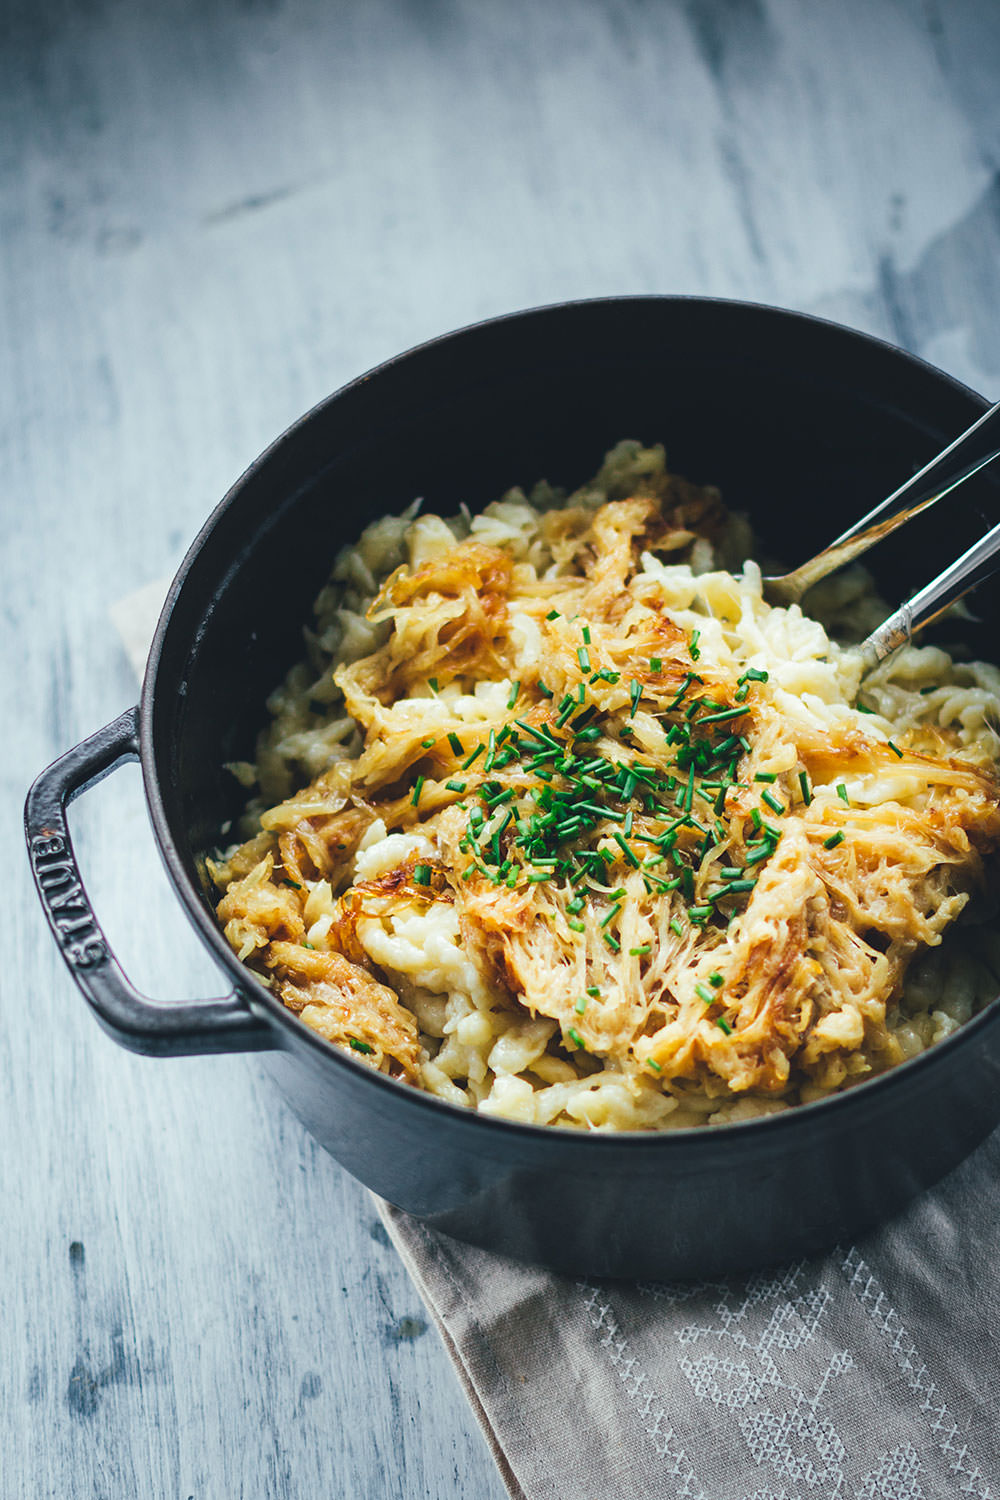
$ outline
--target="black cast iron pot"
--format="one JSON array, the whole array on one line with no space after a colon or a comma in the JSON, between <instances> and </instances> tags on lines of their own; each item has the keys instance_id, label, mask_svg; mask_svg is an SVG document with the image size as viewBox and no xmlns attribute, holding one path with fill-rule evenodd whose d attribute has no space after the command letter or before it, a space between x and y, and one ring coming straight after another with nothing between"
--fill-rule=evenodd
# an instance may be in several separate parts
<instances>
[{"instance_id":1,"label":"black cast iron pot","mask_svg":"<svg viewBox=\"0 0 1000 1500\"><path fill-rule=\"evenodd\" d=\"M26 830L35 876L49 923L70 970L101 1023L123 1046L152 1055L267 1049L276 1083L309 1131L364 1184L440 1230L568 1273L652 1277L731 1272L810 1253L870 1226L955 1165L1000 1119L1000 1007L994 1005L929 1053L843 1095L766 1119L669 1135L598 1135L520 1125L474 1115L374 1073L306 1029L237 961L217 927L196 871L196 857L238 811L242 794L222 763L251 756L265 696L301 654L301 627L336 552L373 518L422 496L431 511L481 506L510 486L543 477L573 486L595 471L606 448L623 436L666 441L671 468L697 481L719 483L730 506L748 511L765 547L791 564L805 559L979 416L987 403L937 370L864 335L803 316L752 305L684 298L628 298L564 305L516 314L449 335L382 366L320 404L258 458L215 511L187 555L161 614L138 707L79 745L42 774L27 797ZM66 802L126 760L139 758L155 837L180 899L233 989L228 997L166 1007L137 994L109 951L79 877L66 825ZM952 499L879 550L875 572L887 598L896 604L1000 515L997 491L981 483L972 501ZM979 598L982 624L962 629L977 655L1000 657L995 597ZM301 613L266 608L276 583L301 600Z\"/></svg>"}]
</instances>

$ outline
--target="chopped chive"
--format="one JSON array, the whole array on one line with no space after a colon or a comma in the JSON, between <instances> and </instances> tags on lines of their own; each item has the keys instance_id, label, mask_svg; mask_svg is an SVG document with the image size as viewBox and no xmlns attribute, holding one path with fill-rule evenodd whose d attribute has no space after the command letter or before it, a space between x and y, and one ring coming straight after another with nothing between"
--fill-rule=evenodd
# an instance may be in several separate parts
<instances>
[{"instance_id":1,"label":"chopped chive","mask_svg":"<svg viewBox=\"0 0 1000 1500\"><path fill-rule=\"evenodd\" d=\"M421 747L427 749L431 748L436 744L436 740L432 737L426 738L421 742Z\"/></svg>"},{"instance_id":2,"label":"chopped chive","mask_svg":"<svg viewBox=\"0 0 1000 1500\"><path fill-rule=\"evenodd\" d=\"M724 982L724 977L720 972L715 971L708 975L710 985L716 988L723 986Z\"/></svg>"},{"instance_id":3,"label":"chopped chive","mask_svg":"<svg viewBox=\"0 0 1000 1500\"><path fill-rule=\"evenodd\" d=\"M726 894L735 893L752 890L757 882L753 879L744 879L730 882L720 894Z\"/></svg>"},{"instance_id":4,"label":"chopped chive","mask_svg":"<svg viewBox=\"0 0 1000 1500\"><path fill-rule=\"evenodd\" d=\"M844 841L845 837L843 831L838 831L831 836L823 841L823 847L827 849L831 849L837 846Z\"/></svg>"},{"instance_id":5,"label":"chopped chive","mask_svg":"<svg viewBox=\"0 0 1000 1500\"><path fill-rule=\"evenodd\" d=\"M568 918L568 925L570 929L578 933L583 933L586 929L584 923L574 918Z\"/></svg>"},{"instance_id":6,"label":"chopped chive","mask_svg":"<svg viewBox=\"0 0 1000 1500\"><path fill-rule=\"evenodd\" d=\"M856 710L867 715L875 715L875 710L862 703L858 700L855 705Z\"/></svg>"},{"instance_id":7,"label":"chopped chive","mask_svg":"<svg viewBox=\"0 0 1000 1500\"><path fill-rule=\"evenodd\" d=\"M668 711L677 707L685 696L692 681L701 681L694 672L689 672L685 676L677 693L674 698L667 706Z\"/></svg>"},{"instance_id":8,"label":"chopped chive","mask_svg":"<svg viewBox=\"0 0 1000 1500\"><path fill-rule=\"evenodd\" d=\"M546 686L540 679L537 684L537 691L549 700L554 696L553 691Z\"/></svg>"},{"instance_id":9,"label":"chopped chive","mask_svg":"<svg viewBox=\"0 0 1000 1500\"><path fill-rule=\"evenodd\" d=\"M754 774L754 781L758 783L773 783L777 781L777 773L759 772Z\"/></svg>"},{"instance_id":10,"label":"chopped chive","mask_svg":"<svg viewBox=\"0 0 1000 1500\"><path fill-rule=\"evenodd\" d=\"M812 792L807 772L803 770L799 774L798 779L804 804L808 807L811 805L812 797Z\"/></svg>"},{"instance_id":11,"label":"chopped chive","mask_svg":"<svg viewBox=\"0 0 1000 1500\"><path fill-rule=\"evenodd\" d=\"M621 902L611 908L600 924L601 929L606 928L615 917L616 919L622 908Z\"/></svg>"},{"instance_id":12,"label":"chopped chive","mask_svg":"<svg viewBox=\"0 0 1000 1500\"><path fill-rule=\"evenodd\" d=\"M662 1072L662 1066L654 1059L650 1057L646 1060L649 1066L655 1070L658 1074Z\"/></svg>"},{"instance_id":13,"label":"chopped chive","mask_svg":"<svg viewBox=\"0 0 1000 1500\"><path fill-rule=\"evenodd\" d=\"M689 920L695 923L703 923L711 915L712 909L710 905L701 905L688 907L687 913Z\"/></svg>"},{"instance_id":14,"label":"chopped chive","mask_svg":"<svg viewBox=\"0 0 1000 1500\"><path fill-rule=\"evenodd\" d=\"M531 725L522 719L518 719L513 722L534 740L535 740L541 748L549 751L562 749L560 743L555 737L547 724L543 724L537 727Z\"/></svg>"},{"instance_id":15,"label":"chopped chive","mask_svg":"<svg viewBox=\"0 0 1000 1500\"><path fill-rule=\"evenodd\" d=\"M779 815L785 812L785 808L783 804L769 792L766 791L761 794L761 799L774 813Z\"/></svg>"},{"instance_id":16,"label":"chopped chive","mask_svg":"<svg viewBox=\"0 0 1000 1500\"><path fill-rule=\"evenodd\" d=\"M614 830L612 834L613 839L617 842L623 853L626 859L633 867L638 868L639 862L636 856L619 831Z\"/></svg>"},{"instance_id":17,"label":"chopped chive","mask_svg":"<svg viewBox=\"0 0 1000 1500\"><path fill-rule=\"evenodd\" d=\"M732 1035L732 1028L725 1018L719 1017L716 1021L717 1026L728 1036Z\"/></svg>"},{"instance_id":18,"label":"chopped chive","mask_svg":"<svg viewBox=\"0 0 1000 1500\"><path fill-rule=\"evenodd\" d=\"M425 864L418 864L414 866L413 875L413 879L414 883L424 886L429 886L431 879L431 867Z\"/></svg>"},{"instance_id":19,"label":"chopped chive","mask_svg":"<svg viewBox=\"0 0 1000 1500\"><path fill-rule=\"evenodd\" d=\"M775 846L770 842L766 842L765 844L748 847L745 863L748 866L752 865L769 858L773 854Z\"/></svg>"},{"instance_id":20,"label":"chopped chive","mask_svg":"<svg viewBox=\"0 0 1000 1500\"><path fill-rule=\"evenodd\" d=\"M850 806L849 798L845 783L839 783L836 787L837 794L846 805Z\"/></svg>"},{"instance_id":21,"label":"chopped chive","mask_svg":"<svg viewBox=\"0 0 1000 1500\"><path fill-rule=\"evenodd\" d=\"M514 708L520 691L520 681L513 681L506 706L509 711Z\"/></svg>"},{"instance_id":22,"label":"chopped chive","mask_svg":"<svg viewBox=\"0 0 1000 1500\"><path fill-rule=\"evenodd\" d=\"M589 652L585 646L580 646L576 652L579 665L582 671L587 672L591 671L591 664Z\"/></svg>"},{"instance_id":23,"label":"chopped chive","mask_svg":"<svg viewBox=\"0 0 1000 1500\"><path fill-rule=\"evenodd\" d=\"M678 918L675 917L670 919L669 926L678 938L683 936L683 928Z\"/></svg>"},{"instance_id":24,"label":"chopped chive","mask_svg":"<svg viewBox=\"0 0 1000 1500\"><path fill-rule=\"evenodd\" d=\"M574 1007L577 1014L584 1015L587 1005L587 998L585 994L576 1000Z\"/></svg>"},{"instance_id":25,"label":"chopped chive","mask_svg":"<svg viewBox=\"0 0 1000 1500\"><path fill-rule=\"evenodd\" d=\"M650 670L653 672L659 673L662 668L662 660L658 657L651 657L649 662Z\"/></svg>"},{"instance_id":26,"label":"chopped chive","mask_svg":"<svg viewBox=\"0 0 1000 1500\"><path fill-rule=\"evenodd\" d=\"M741 686L744 682L764 682L768 681L768 674L766 671L750 668L737 680Z\"/></svg>"},{"instance_id":27,"label":"chopped chive","mask_svg":"<svg viewBox=\"0 0 1000 1500\"><path fill-rule=\"evenodd\" d=\"M693 660L698 660L700 656L700 651L697 644L700 638L701 632L696 630L692 634L689 645L689 654Z\"/></svg>"},{"instance_id":28,"label":"chopped chive","mask_svg":"<svg viewBox=\"0 0 1000 1500\"><path fill-rule=\"evenodd\" d=\"M620 942L611 934L606 931L603 935L605 943L612 951L616 953L620 952Z\"/></svg>"},{"instance_id":29,"label":"chopped chive","mask_svg":"<svg viewBox=\"0 0 1000 1500\"><path fill-rule=\"evenodd\" d=\"M370 1054L374 1051L371 1045L352 1036L349 1039L349 1044L352 1049L363 1054Z\"/></svg>"},{"instance_id":30,"label":"chopped chive","mask_svg":"<svg viewBox=\"0 0 1000 1500\"><path fill-rule=\"evenodd\" d=\"M591 997L595 998L600 996L600 988L597 986L588 986L586 990L586 994Z\"/></svg>"},{"instance_id":31,"label":"chopped chive","mask_svg":"<svg viewBox=\"0 0 1000 1500\"><path fill-rule=\"evenodd\" d=\"M711 714L704 716L697 721L698 725L702 725L726 721L745 716L746 710L742 708L735 708Z\"/></svg>"},{"instance_id":32,"label":"chopped chive","mask_svg":"<svg viewBox=\"0 0 1000 1500\"><path fill-rule=\"evenodd\" d=\"M282 884L289 886L298 890L302 890L302 884L288 878L283 878Z\"/></svg>"},{"instance_id":33,"label":"chopped chive","mask_svg":"<svg viewBox=\"0 0 1000 1500\"><path fill-rule=\"evenodd\" d=\"M419 803L420 796L426 778L420 774L417 778L411 798L411 803L415 808Z\"/></svg>"},{"instance_id":34,"label":"chopped chive","mask_svg":"<svg viewBox=\"0 0 1000 1500\"><path fill-rule=\"evenodd\" d=\"M460 755L464 753L464 748L460 739L454 732L449 732L447 737L450 747L455 755Z\"/></svg>"},{"instance_id":35,"label":"chopped chive","mask_svg":"<svg viewBox=\"0 0 1000 1500\"><path fill-rule=\"evenodd\" d=\"M446 789L453 791L459 794L464 793L468 784L464 781L452 780L446 781Z\"/></svg>"},{"instance_id":36,"label":"chopped chive","mask_svg":"<svg viewBox=\"0 0 1000 1500\"><path fill-rule=\"evenodd\" d=\"M591 642L591 634L589 625L584 625L582 628L582 637L585 644L589 645Z\"/></svg>"},{"instance_id":37,"label":"chopped chive","mask_svg":"<svg viewBox=\"0 0 1000 1500\"><path fill-rule=\"evenodd\" d=\"M479 756L484 752L485 747L481 742L470 755L462 763L461 769L465 770L469 769Z\"/></svg>"},{"instance_id":38,"label":"chopped chive","mask_svg":"<svg viewBox=\"0 0 1000 1500\"><path fill-rule=\"evenodd\" d=\"M439 690L438 678L428 678L428 684L433 692L437 693Z\"/></svg>"},{"instance_id":39,"label":"chopped chive","mask_svg":"<svg viewBox=\"0 0 1000 1500\"><path fill-rule=\"evenodd\" d=\"M629 691L629 695L631 704L629 718L634 717L636 711L641 697L642 691L641 684L634 678L630 680Z\"/></svg>"},{"instance_id":40,"label":"chopped chive","mask_svg":"<svg viewBox=\"0 0 1000 1500\"><path fill-rule=\"evenodd\" d=\"M903 752L897 747L895 743L891 741L887 741L889 749L901 760L903 757Z\"/></svg>"},{"instance_id":41,"label":"chopped chive","mask_svg":"<svg viewBox=\"0 0 1000 1500\"><path fill-rule=\"evenodd\" d=\"M715 1003L717 998L708 987L700 983L695 985L695 993L707 1006Z\"/></svg>"},{"instance_id":42,"label":"chopped chive","mask_svg":"<svg viewBox=\"0 0 1000 1500\"><path fill-rule=\"evenodd\" d=\"M751 821L755 829L760 830L762 823L762 816L759 809L755 807L751 811Z\"/></svg>"},{"instance_id":43,"label":"chopped chive","mask_svg":"<svg viewBox=\"0 0 1000 1500\"><path fill-rule=\"evenodd\" d=\"M547 621L552 621L561 617L559 611L553 608L545 617Z\"/></svg>"},{"instance_id":44,"label":"chopped chive","mask_svg":"<svg viewBox=\"0 0 1000 1500\"><path fill-rule=\"evenodd\" d=\"M585 1044L583 1039L579 1032L574 1028L568 1028L567 1035L577 1048L585 1051Z\"/></svg>"},{"instance_id":45,"label":"chopped chive","mask_svg":"<svg viewBox=\"0 0 1000 1500\"><path fill-rule=\"evenodd\" d=\"M648 943L639 945L628 950L630 956L643 956L651 952L651 944Z\"/></svg>"},{"instance_id":46,"label":"chopped chive","mask_svg":"<svg viewBox=\"0 0 1000 1500\"><path fill-rule=\"evenodd\" d=\"M316 951L315 945L308 941L304 939L302 941L302 946L312 951Z\"/></svg>"}]
</instances>

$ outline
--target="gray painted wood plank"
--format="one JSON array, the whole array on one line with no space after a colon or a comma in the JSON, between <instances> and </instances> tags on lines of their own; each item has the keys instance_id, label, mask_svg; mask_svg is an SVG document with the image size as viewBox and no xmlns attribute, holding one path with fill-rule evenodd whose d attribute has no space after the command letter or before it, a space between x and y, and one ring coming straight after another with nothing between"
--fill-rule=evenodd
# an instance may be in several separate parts
<instances>
[{"instance_id":1,"label":"gray painted wood plank","mask_svg":"<svg viewBox=\"0 0 1000 1500\"><path fill-rule=\"evenodd\" d=\"M134 685L106 613L112 598L172 569L210 508L260 447L326 391L401 348L465 321L546 300L637 290L755 297L839 317L905 343L994 395L1000 385L1000 30L996 9L967 0L801 6L794 0L587 1L570 8L551 0L370 0L364 5L179 0L149 8L102 0L0 10L0 504L3 520L2 827L13 879L8 962L1 971L0 1104L6 1208L0 1233L0 1493L66 1497L499 1496L503 1490L445 1357L363 1191L313 1145L271 1092L259 1061L240 1057L155 1063L123 1054L89 1020L42 928L20 851L19 802L34 770L134 700ZM160 997L211 993L218 981L177 911L148 834L137 775L128 770L96 789L76 811L80 852L110 935L134 979Z\"/></svg>"}]
</instances>

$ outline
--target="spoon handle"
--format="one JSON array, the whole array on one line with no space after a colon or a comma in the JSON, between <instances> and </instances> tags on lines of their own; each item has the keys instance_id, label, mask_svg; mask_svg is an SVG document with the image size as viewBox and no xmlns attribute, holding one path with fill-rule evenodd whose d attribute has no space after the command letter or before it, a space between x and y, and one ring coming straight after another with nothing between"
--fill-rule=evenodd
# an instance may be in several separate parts
<instances>
[{"instance_id":1,"label":"spoon handle","mask_svg":"<svg viewBox=\"0 0 1000 1500\"><path fill-rule=\"evenodd\" d=\"M912 634L938 617L952 604L1000 568L1000 524L998 524L883 622L861 645L866 673L911 639Z\"/></svg>"},{"instance_id":2,"label":"spoon handle","mask_svg":"<svg viewBox=\"0 0 1000 1500\"><path fill-rule=\"evenodd\" d=\"M822 551L800 567L782 577L765 580L767 594L775 602L789 603L798 601L807 589L836 569L860 555L978 472L1000 455L1000 406L999 402L918 472Z\"/></svg>"}]
</instances>

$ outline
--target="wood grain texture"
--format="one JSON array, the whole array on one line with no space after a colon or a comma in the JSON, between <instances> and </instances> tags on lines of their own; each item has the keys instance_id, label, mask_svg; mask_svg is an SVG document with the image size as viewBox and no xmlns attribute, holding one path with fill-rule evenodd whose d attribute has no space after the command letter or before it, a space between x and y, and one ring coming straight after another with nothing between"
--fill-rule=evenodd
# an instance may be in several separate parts
<instances>
[{"instance_id":1,"label":"wood grain texture","mask_svg":"<svg viewBox=\"0 0 1000 1500\"><path fill-rule=\"evenodd\" d=\"M693 292L777 301L864 326L915 349L995 397L1000 374L1000 11L976 0L852 0L806 7L794 0L580 0L366 0L362 3L205 0L137 6L118 0L29 1L0 8L0 506L2 510L2 827L15 891L1 984L0 1083L5 1208L0 1236L0 1494L70 1500L501 1496L502 1487L440 1346L364 1192L316 1148L284 1110L252 1057L153 1062L122 1053L89 1020L42 926L20 847L20 803L29 778L50 758L133 702L136 689L106 613L111 599L174 567L210 508L251 458L303 409L364 368L423 338L482 316L549 300L621 292ZM214 993L219 981L177 911L148 834L137 772L130 767L80 802L74 824L92 894L128 971L148 992L165 998Z\"/></svg>"}]
</instances>

